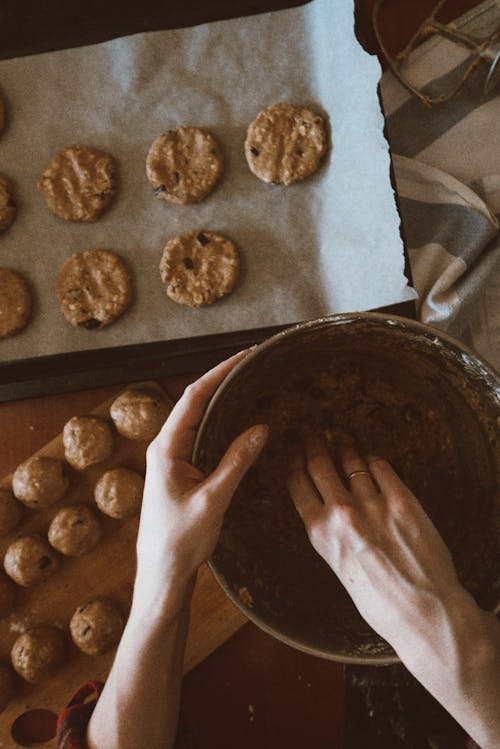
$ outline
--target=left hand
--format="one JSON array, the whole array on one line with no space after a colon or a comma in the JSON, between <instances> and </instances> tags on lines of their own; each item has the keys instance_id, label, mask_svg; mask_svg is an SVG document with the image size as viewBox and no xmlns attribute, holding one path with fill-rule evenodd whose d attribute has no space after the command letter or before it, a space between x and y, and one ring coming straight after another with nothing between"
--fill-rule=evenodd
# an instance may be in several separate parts
<instances>
[{"instance_id":1,"label":"left hand","mask_svg":"<svg viewBox=\"0 0 500 749\"><path fill-rule=\"evenodd\" d=\"M200 565L210 557L218 540L225 512L238 485L263 448L269 431L265 425L255 425L237 437L228 448L217 467L208 477L190 463L195 436L209 400L226 375L248 352L244 351L217 366L188 387L172 411L161 431L148 448L146 478L137 544L137 576L139 587L150 591L155 601L174 587L184 590Z\"/></svg>"}]
</instances>

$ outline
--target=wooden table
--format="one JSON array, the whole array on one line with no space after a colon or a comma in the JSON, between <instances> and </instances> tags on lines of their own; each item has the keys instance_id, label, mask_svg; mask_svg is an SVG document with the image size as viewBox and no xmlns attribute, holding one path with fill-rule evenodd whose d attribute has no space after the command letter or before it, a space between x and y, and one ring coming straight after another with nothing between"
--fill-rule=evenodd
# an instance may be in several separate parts
<instances>
[{"instance_id":1,"label":"wooden table","mask_svg":"<svg viewBox=\"0 0 500 749\"><path fill-rule=\"evenodd\" d=\"M185 678L181 715L181 746L186 748L251 749L333 748L342 746L343 704L343 671L340 665L305 655L279 643L249 623ZM72 15L73 4L57 0L32 6L35 10L27 12L12 0L6 0L0 35L1 56L8 56L24 50L51 49L82 41L96 41L126 32L135 21L136 28L155 28L180 25L292 5L293 2L256 0L168 3L160 3L144 0L140 4L88 2L78 16ZM87 412L123 388L114 386L0 404L0 477L10 472L22 461L59 433L64 422L74 414ZM381 15L391 51L396 51L410 36L417 18L422 18L433 6L432 0L390 0L390 10ZM374 0L357 0L357 29L359 37L371 52L377 51L369 19ZM179 397L187 383L194 379L200 367L193 366L193 372L169 378L162 383L174 398ZM448 18L455 17L477 3L472 0L452 0L447 10Z\"/></svg>"}]
</instances>

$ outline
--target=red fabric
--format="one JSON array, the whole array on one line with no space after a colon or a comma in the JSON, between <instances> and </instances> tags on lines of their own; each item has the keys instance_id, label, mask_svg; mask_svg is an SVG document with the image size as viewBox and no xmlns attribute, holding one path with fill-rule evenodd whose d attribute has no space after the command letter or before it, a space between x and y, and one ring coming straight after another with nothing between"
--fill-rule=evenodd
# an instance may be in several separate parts
<instances>
[{"instance_id":1,"label":"red fabric","mask_svg":"<svg viewBox=\"0 0 500 749\"><path fill-rule=\"evenodd\" d=\"M77 691L73 696L57 720L56 749L86 749L86 731L89 720L104 686L101 682L86 682Z\"/></svg>"}]
</instances>

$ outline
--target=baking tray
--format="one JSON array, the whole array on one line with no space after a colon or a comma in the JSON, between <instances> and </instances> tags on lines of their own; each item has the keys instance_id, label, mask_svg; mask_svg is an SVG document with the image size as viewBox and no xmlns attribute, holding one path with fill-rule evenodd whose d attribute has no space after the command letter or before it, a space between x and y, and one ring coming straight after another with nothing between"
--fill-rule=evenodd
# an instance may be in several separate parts
<instances>
[{"instance_id":1,"label":"baking tray","mask_svg":"<svg viewBox=\"0 0 500 749\"><path fill-rule=\"evenodd\" d=\"M202 0L192 0L183 3L146 0L141 4L111 0L103 5L92 0L77 9L63 0L50 0L42 5L36 3L20 4L12 0L4 0L0 33L0 59L14 57L101 42L136 32L186 27L201 23L305 5L304 0L217 0L208 4ZM158 378L205 369L244 347L260 342L287 326L274 326L226 333L83 351L12 361L0 362L0 402L136 381L140 379ZM379 311L414 317L416 309L411 301L383 308ZM358 35L370 24L358 1L356 7L356 28ZM405 272L410 279L408 259L405 252L406 263Z\"/></svg>"}]
</instances>

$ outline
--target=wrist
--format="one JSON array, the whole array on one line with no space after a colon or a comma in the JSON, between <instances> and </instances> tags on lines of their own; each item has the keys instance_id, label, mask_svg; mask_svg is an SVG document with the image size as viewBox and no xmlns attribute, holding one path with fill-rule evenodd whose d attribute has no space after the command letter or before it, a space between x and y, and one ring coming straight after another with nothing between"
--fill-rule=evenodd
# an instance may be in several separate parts
<instances>
[{"instance_id":1,"label":"wrist","mask_svg":"<svg viewBox=\"0 0 500 749\"><path fill-rule=\"evenodd\" d=\"M173 571L165 572L160 579L156 574L150 574L148 570L138 567L134 585L133 597L131 611L131 616L138 619L145 617L151 622L156 622L160 624L168 624L175 621L181 617L189 607L196 580L196 573L190 576L177 574Z\"/></svg>"}]
</instances>

